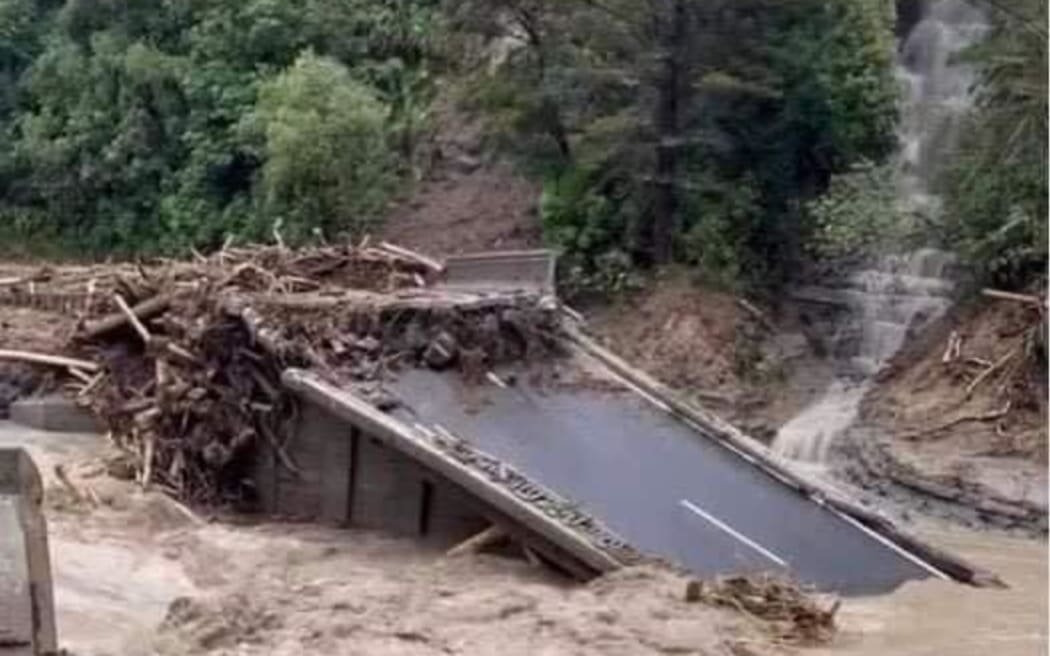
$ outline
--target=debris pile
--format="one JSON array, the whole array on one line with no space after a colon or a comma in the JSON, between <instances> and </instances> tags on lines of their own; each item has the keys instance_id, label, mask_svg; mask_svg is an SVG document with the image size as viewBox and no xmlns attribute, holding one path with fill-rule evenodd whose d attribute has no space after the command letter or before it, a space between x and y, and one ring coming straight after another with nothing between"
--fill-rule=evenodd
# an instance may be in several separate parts
<instances>
[{"instance_id":1,"label":"debris pile","mask_svg":"<svg viewBox=\"0 0 1050 656\"><path fill-rule=\"evenodd\" d=\"M377 246L330 246L294 251L282 247L226 248L210 256L186 260L158 260L140 264L0 269L0 306L52 311L72 318L76 324L55 353L25 352L0 330L0 360L45 364L69 374L77 401L93 410L110 427L112 442L128 455L140 484L154 485L189 503L209 504L251 501L249 469L257 446L275 449L283 465L293 468L281 446L286 423L296 420L295 404L281 391L280 374L287 367L308 368L341 384L378 382L407 366L459 369L467 379L481 379L492 365L547 353L555 348L556 314L534 295L455 292L430 286L442 265L385 242Z\"/></svg>"},{"instance_id":2,"label":"debris pile","mask_svg":"<svg viewBox=\"0 0 1050 656\"><path fill-rule=\"evenodd\" d=\"M686 587L686 601L701 602L711 605L730 608L762 621L780 642L796 645L813 645L826 644L833 638L836 629L835 616L841 603L835 600L828 608L823 608L815 597L794 583L768 575L756 576L736 576L721 578L710 582L692 581Z\"/></svg>"}]
</instances>

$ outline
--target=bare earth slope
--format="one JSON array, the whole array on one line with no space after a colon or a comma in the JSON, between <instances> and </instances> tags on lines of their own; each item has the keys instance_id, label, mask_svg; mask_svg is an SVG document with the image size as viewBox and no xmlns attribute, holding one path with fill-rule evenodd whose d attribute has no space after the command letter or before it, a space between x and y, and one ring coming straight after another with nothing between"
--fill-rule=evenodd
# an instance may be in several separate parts
<instances>
[{"instance_id":1,"label":"bare earth slope","mask_svg":"<svg viewBox=\"0 0 1050 656\"><path fill-rule=\"evenodd\" d=\"M801 329L787 311L783 316L772 316L741 297L697 283L687 272L669 271L647 281L643 290L623 296L606 305L589 308L589 325L620 355L659 379L675 387L759 439L771 440L777 429L818 396L831 379L831 365L815 355Z\"/></svg>"},{"instance_id":2,"label":"bare earth slope","mask_svg":"<svg viewBox=\"0 0 1050 656\"><path fill-rule=\"evenodd\" d=\"M514 174L506 164L480 166L475 169L463 172L448 168L438 178L424 181L412 197L394 208L387 218L382 232L384 239L433 255L446 255L491 250L509 250L537 247L541 241L536 205L539 194L537 186Z\"/></svg>"},{"instance_id":3,"label":"bare earth slope","mask_svg":"<svg viewBox=\"0 0 1050 656\"><path fill-rule=\"evenodd\" d=\"M509 163L484 159L483 125L457 109L450 98L438 101L434 122L436 131L421 149L428 161L424 178L407 198L393 207L386 217L381 233L383 238L431 255L447 255L489 250L508 250L537 247L542 243L538 206L540 195L539 185L516 172Z\"/></svg>"},{"instance_id":4,"label":"bare earth slope","mask_svg":"<svg viewBox=\"0 0 1050 656\"><path fill-rule=\"evenodd\" d=\"M1046 527L1047 486L1047 445L1046 374L1040 356L1026 354L1025 332L1038 325L1038 309L1023 304L985 299L960 309L904 349L891 364L863 405L860 431L854 438L860 456L881 475L909 482L916 480L936 496L954 496L966 504L978 506L986 516L1028 512L1032 521L1024 521L1023 513L1017 515L1018 523Z\"/></svg>"}]
</instances>

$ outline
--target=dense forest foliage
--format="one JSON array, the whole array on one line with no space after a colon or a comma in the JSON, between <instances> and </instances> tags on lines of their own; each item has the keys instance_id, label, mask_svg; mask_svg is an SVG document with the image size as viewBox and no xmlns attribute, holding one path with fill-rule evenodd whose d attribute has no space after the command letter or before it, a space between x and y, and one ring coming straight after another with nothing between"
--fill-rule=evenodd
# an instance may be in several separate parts
<instances>
[{"instance_id":1,"label":"dense forest foliage","mask_svg":"<svg viewBox=\"0 0 1050 656\"><path fill-rule=\"evenodd\" d=\"M475 98L546 180L541 212L550 238L576 256L579 266L605 279L626 263L683 261L722 281L770 281L780 278L810 233L801 203L826 188L830 175L864 159L884 160L895 148L896 86L893 76L893 10L886 0L827 1L717 0L490 2L459 2L464 27L514 45L495 74L481 74Z\"/></svg>"},{"instance_id":2,"label":"dense forest foliage","mask_svg":"<svg viewBox=\"0 0 1050 656\"><path fill-rule=\"evenodd\" d=\"M993 24L990 35L966 55L979 71L976 107L965 125L953 166L944 174L940 190L946 202L943 225L949 243L979 269L990 282L1004 286L1023 286L1041 278L1045 286L1048 238L1048 97L1047 39L1048 9L1047 0L1018 0L1008 3L993 2L986 5Z\"/></svg>"},{"instance_id":3,"label":"dense forest foliage","mask_svg":"<svg viewBox=\"0 0 1050 656\"><path fill-rule=\"evenodd\" d=\"M427 93L428 39L432 34L434 3L391 0L0 0L0 194L3 198L2 223L7 239L21 238L99 255L217 247L228 233L248 239L268 237L276 224L291 239L361 228L378 217L405 164L397 145L410 143Z\"/></svg>"},{"instance_id":4,"label":"dense forest foliage","mask_svg":"<svg viewBox=\"0 0 1050 656\"><path fill-rule=\"evenodd\" d=\"M858 170L880 176L895 150L898 89L893 75L895 12L891 0L100 0L0 0L0 239L19 248L109 257L215 248L227 238L269 239L276 228L288 242L361 233L380 221L389 200L423 174L417 151L436 95L443 94L486 122L490 151L511 157L544 184L540 209L547 239L564 252L578 276L607 287L634 266L679 261L726 285L777 283L828 234L817 207L826 191ZM1028 270L1045 255L1046 206L1045 35L1004 14L982 51L971 54L982 69L980 105L957 165L946 179L954 247L976 258L1006 257L998 272ZM844 215L859 233L877 231L883 213L869 205ZM1017 0L1035 13L1047 11L1042 0Z\"/></svg>"}]
</instances>

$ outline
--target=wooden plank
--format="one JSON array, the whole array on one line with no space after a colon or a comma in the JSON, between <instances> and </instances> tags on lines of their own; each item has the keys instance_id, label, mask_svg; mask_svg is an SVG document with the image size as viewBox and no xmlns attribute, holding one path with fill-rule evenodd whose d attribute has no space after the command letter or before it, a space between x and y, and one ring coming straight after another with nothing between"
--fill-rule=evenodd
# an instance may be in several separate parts
<instances>
[{"instance_id":1,"label":"wooden plank","mask_svg":"<svg viewBox=\"0 0 1050 656\"><path fill-rule=\"evenodd\" d=\"M540 536L595 573L601 573L617 569L624 564L584 536L515 496L513 491L488 479L480 472L454 459L413 429L398 420L383 413L353 394L329 385L317 377L305 371L291 369L284 372L282 380L290 390L355 425L367 434L374 436L407 455L421 465L432 470L463 488L497 510L511 521Z\"/></svg>"}]
</instances>

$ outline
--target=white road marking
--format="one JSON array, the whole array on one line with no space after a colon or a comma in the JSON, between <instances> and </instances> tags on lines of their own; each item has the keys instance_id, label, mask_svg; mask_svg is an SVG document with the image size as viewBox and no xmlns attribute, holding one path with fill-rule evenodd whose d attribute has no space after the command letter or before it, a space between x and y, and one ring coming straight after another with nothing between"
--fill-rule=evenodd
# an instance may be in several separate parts
<instances>
[{"instance_id":1,"label":"white road marking","mask_svg":"<svg viewBox=\"0 0 1050 656\"><path fill-rule=\"evenodd\" d=\"M856 519L842 512L835 508L828 507L827 509L899 555L929 572L938 578L945 580L953 580L950 576L919 557L903 548L879 533L873 530Z\"/></svg>"},{"instance_id":2,"label":"white road marking","mask_svg":"<svg viewBox=\"0 0 1050 656\"><path fill-rule=\"evenodd\" d=\"M788 563L778 556L747 537L738 532L717 518L703 510L688 500L682 499L679 503L684 507L751 548L770 560L785 568L788 568Z\"/></svg>"}]
</instances>

